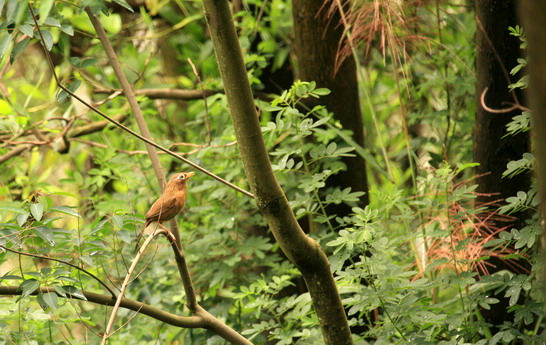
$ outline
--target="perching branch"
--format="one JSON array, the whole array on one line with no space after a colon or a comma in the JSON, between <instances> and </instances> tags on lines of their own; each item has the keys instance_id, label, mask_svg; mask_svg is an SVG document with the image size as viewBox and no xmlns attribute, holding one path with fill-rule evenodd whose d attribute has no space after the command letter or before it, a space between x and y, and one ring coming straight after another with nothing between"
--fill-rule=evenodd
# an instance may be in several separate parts
<instances>
[{"instance_id":1,"label":"perching branch","mask_svg":"<svg viewBox=\"0 0 546 345\"><path fill-rule=\"evenodd\" d=\"M116 299L116 301L112 310L110 316L107 326L102 338L101 345L105 345L107 340L111 334L110 333L112 328L118 311L122 300L131 277L142 255L147 247L156 236L164 232L169 230L166 229L157 229L148 237L140 248L136 256L134 257L130 267L127 272L124 280L121 287L120 292Z\"/></svg>"},{"instance_id":2,"label":"perching branch","mask_svg":"<svg viewBox=\"0 0 546 345\"><path fill-rule=\"evenodd\" d=\"M347 320L335 282L332 275L327 257L317 242L305 234L300 227L283 191L276 180L263 139L239 43L234 27L229 5L226 0L203 0L207 21L218 63L220 74L223 81L242 161L249 184L256 197L256 203L264 215L276 240L285 254L301 271L311 296L316 314L319 320L325 344L330 345L352 345L353 343Z\"/></svg>"},{"instance_id":3,"label":"perching branch","mask_svg":"<svg viewBox=\"0 0 546 345\"><path fill-rule=\"evenodd\" d=\"M160 99L183 100L196 100L223 92L216 90L189 90L185 89L163 88L154 88L152 89L143 89L135 90L135 95L139 96L143 95L151 99ZM114 89L95 89L93 92L100 94L109 94L118 90Z\"/></svg>"}]
</instances>

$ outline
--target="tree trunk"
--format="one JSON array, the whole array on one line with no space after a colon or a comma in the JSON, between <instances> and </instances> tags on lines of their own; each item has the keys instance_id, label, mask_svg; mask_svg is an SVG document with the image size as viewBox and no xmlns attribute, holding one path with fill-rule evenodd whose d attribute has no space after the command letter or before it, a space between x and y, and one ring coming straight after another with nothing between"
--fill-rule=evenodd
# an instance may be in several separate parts
<instances>
[{"instance_id":1,"label":"tree trunk","mask_svg":"<svg viewBox=\"0 0 546 345\"><path fill-rule=\"evenodd\" d=\"M321 97L318 103L326 106L328 110L334 114L334 118L340 121L343 127L353 132L353 140L361 146L364 146L364 132L359 100L358 85L355 62L352 55L346 58L337 71L335 71L335 65L338 48L343 36L343 26L340 22L339 13L336 9L334 16L327 17L327 9L323 8L323 2L314 0L292 0L293 23L295 38L294 49L297 60L297 78L306 81L315 81L318 87L328 88L332 92L327 96ZM369 202L367 178L365 160L359 155L352 157L343 157L342 161L346 164L347 170L343 171L332 177L327 181L329 186L350 187L352 191L361 191L366 193L360 198L359 206L364 208ZM342 217L351 212L350 206L343 204L328 208L329 212Z\"/></svg>"},{"instance_id":2,"label":"tree trunk","mask_svg":"<svg viewBox=\"0 0 546 345\"><path fill-rule=\"evenodd\" d=\"M317 242L305 235L299 226L286 198L273 173L262 135L239 44L227 0L204 0L203 4L217 59L220 73L223 81L242 161L249 184L255 196L257 205L265 217L274 236L283 252L301 271L313 302L314 308L319 320L325 345L349 345L353 343L339 294L332 275L327 257Z\"/></svg>"},{"instance_id":3,"label":"tree trunk","mask_svg":"<svg viewBox=\"0 0 546 345\"><path fill-rule=\"evenodd\" d=\"M477 83L476 87L477 101L476 124L474 136L474 160L481 164L477 169L477 174L488 174L479 178L478 193L499 193L492 196L483 196L479 198L480 203L514 196L519 191L528 191L530 184L530 176L526 174L521 174L512 178L502 178L502 174L506 169L508 161L521 159L522 154L529 151L528 137L526 133L502 138L506 133L506 124L511 121L513 116L520 114L522 110L516 110L506 113L498 114L489 112L482 107L481 100L482 92L487 88L485 103L489 108L499 109L508 108L508 103L515 103L508 89L509 79L508 71L517 65L517 59L521 54L519 38L509 35L508 27L517 25L517 21L514 0L476 0L477 30ZM516 91L516 95L521 101L521 93Z\"/></svg>"},{"instance_id":4,"label":"tree trunk","mask_svg":"<svg viewBox=\"0 0 546 345\"><path fill-rule=\"evenodd\" d=\"M538 191L540 198L541 219L546 215L546 106L546 99L544 96L544 90L546 90L546 47L544 37L546 30L546 2L543 0L522 0L520 3L520 15L524 24L527 36L528 48L528 60L529 86L528 93L532 111L533 125L532 130L534 145L535 155L537 163L537 177ZM541 273L541 277L544 287L544 282L546 278L546 267L544 264L546 256L546 252L544 246L546 242L546 231L542 233L541 250L543 269ZM542 220L542 226L545 227Z\"/></svg>"},{"instance_id":5,"label":"tree trunk","mask_svg":"<svg viewBox=\"0 0 546 345\"><path fill-rule=\"evenodd\" d=\"M508 85L520 76L510 79L509 71L517 65L517 60L521 54L519 38L509 35L508 27L517 25L514 0L475 0L477 24L477 80L476 89L477 101L476 124L474 135L474 160L480 164L476 171L479 175L486 174L478 178L479 185L477 192L482 194L476 200L477 206L495 200L503 200L516 195L518 191L528 191L530 187L530 174L520 174L512 178L501 178L509 161L521 159L522 154L529 151L529 139L527 133L521 133L515 136L502 137L506 134L506 124L512 121L513 116L521 114L521 110L515 110L503 113L493 113L484 109L481 98L483 92L487 88L484 100L486 106L493 109L505 109L515 102L514 97L509 91ZM485 320L495 326L512 319L513 314L505 312L509 302L503 292L493 295L501 301L487 310L480 310ZM501 259L492 257L487 261L494 266L488 269L492 273L505 269L513 271L515 266L511 266ZM511 224L501 223L496 226L521 228L528 215L523 212L515 215L517 219ZM521 92L517 91L514 95L522 101ZM527 266L527 262L519 261L520 266Z\"/></svg>"}]
</instances>

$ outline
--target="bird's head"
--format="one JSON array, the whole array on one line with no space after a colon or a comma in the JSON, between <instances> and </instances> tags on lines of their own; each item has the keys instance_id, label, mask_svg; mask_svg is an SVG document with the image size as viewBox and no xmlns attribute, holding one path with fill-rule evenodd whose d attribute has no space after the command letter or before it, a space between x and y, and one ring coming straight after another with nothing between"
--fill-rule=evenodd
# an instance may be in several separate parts
<instances>
[{"instance_id":1,"label":"bird's head","mask_svg":"<svg viewBox=\"0 0 546 345\"><path fill-rule=\"evenodd\" d=\"M195 173L193 172L181 172L183 173L178 173L173 176L169 181L167 185L168 187L176 189L185 186L188 179L195 175Z\"/></svg>"}]
</instances>

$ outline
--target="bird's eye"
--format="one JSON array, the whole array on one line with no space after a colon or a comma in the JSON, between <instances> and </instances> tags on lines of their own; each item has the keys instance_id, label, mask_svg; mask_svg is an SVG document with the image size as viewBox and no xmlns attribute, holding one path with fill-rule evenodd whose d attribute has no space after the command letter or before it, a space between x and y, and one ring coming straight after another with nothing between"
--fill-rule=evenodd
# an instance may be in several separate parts
<instances>
[{"instance_id":1,"label":"bird's eye","mask_svg":"<svg viewBox=\"0 0 546 345\"><path fill-rule=\"evenodd\" d=\"M185 180L186 179L186 175L184 174L180 174L177 179L180 180Z\"/></svg>"}]
</instances>

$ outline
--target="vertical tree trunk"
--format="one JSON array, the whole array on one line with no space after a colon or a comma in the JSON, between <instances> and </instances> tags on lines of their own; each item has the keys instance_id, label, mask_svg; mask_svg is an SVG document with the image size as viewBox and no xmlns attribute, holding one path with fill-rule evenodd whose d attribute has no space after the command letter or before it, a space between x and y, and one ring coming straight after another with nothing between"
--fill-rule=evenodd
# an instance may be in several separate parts
<instances>
[{"instance_id":1,"label":"vertical tree trunk","mask_svg":"<svg viewBox=\"0 0 546 345\"><path fill-rule=\"evenodd\" d=\"M345 59L336 73L334 69L338 47L343 37L343 26L340 22L340 17L338 11L329 19L326 14L326 9L321 9L324 1L308 0L292 0L293 24L295 36L294 50L297 58L297 78L306 81L315 81L318 87L324 87L331 90L331 94L320 99L319 103L326 106L329 111L333 112L335 119L339 120L344 128L352 131L354 141L364 147L364 132L359 100L356 65L352 55ZM338 186L342 188L351 187L352 191L362 191L367 193L360 198L360 207L366 206L369 201L365 160L361 156L355 157L344 157L343 162L348 166L346 170L329 179L328 184L332 186ZM350 207L342 204L328 211L341 216L350 213Z\"/></svg>"},{"instance_id":2,"label":"vertical tree trunk","mask_svg":"<svg viewBox=\"0 0 546 345\"><path fill-rule=\"evenodd\" d=\"M546 46L545 42L546 24L546 1L542 0L521 0L520 13L527 34L529 66L528 64L528 72L530 77L529 84L528 93L532 111L533 123L532 131L534 144L535 155L537 162L537 175L538 191L540 198L540 207L542 220L546 214L546 100L544 93L546 86ZM544 247L546 240L546 231L542 233L541 249L543 270L541 273L542 282L546 281L546 267L544 264L546 257L546 251Z\"/></svg>"},{"instance_id":3,"label":"vertical tree trunk","mask_svg":"<svg viewBox=\"0 0 546 345\"><path fill-rule=\"evenodd\" d=\"M504 113L490 113L481 105L481 95L487 87L484 103L491 109L505 109L510 107L509 103L515 102L508 88L510 81L509 71L517 65L517 59L521 53L519 38L509 35L508 27L517 25L514 0L475 0L477 27L477 80L476 89L477 101L476 124L474 135L474 160L481 165L477 168L477 174L486 174L478 179L479 186L476 192L486 194L478 197L477 204L510 197L516 195L518 191L528 191L530 187L530 174L520 174L512 178L501 178L509 161L521 159L522 154L529 151L529 139L527 133L504 137L506 133L506 124L511 121L513 116L520 114L522 110L516 110ZM495 327L512 318L513 314L505 312L509 302L503 292L493 295L501 301L487 310L481 310L484 319ZM492 257L487 261L494 266L489 269L491 273L505 269L513 270L514 268L501 259ZM520 228L524 223L527 213L514 214L518 219L512 224L503 223L498 225ZM516 92L517 99L522 100L521 92ZM519 262L525 266L526 262Z\"/></svg>"},{"instance_id":4,"label":"vertical tree trunk","mask_svg":"<svg viewBox=\"0 0 546 345\"><path fill-rule=\"evenodd\" d=\"M299 226L285 196L274 175L265 146L239 44L227 0L204 0L203 4L220 72L224 85L241 157L249 184L255 196L257 205L266 219L270 229L285 255L297 266L303 276L313 302L314 309L318 317L325 345L353 345L348 324L327 257L317 242L305 235Z\"/></svg>"},{"instance_id":5,"label":"vertical tree trunk","mask_svg":"<svg viewBox=\"0 0 546 345\"><path fill-rule=\"evenodd\" d=\"M476 87L477 101L476 124L474 136L474 160L481 164L477 169L477 174L488 174L479 178L478 193L500 193L496 195L479 197L479 201L483 202L515 196L518 191L530 189L530 177L526 174L521 174L513 178L502 178L502 173L505 171L508 161L521 159L522 154L529 151L528 135L524 133L519 135L502 138L506 133L506 124L511 121L513 116L520 114L519 110L500 114L490 113L482 107L480 98L484 89L488 89L484 99L488 107L496 109L509 108L508 103L514 103L514 99L508 91L508 72L517 65L517 58L521 55L520 43L517 37L509 35L508 27L517 25L517 21L515 9L515 0L475 0L477 20L477 83ZM521 92L516 94L521 101Z\"/></svg>"}]
</instances>

